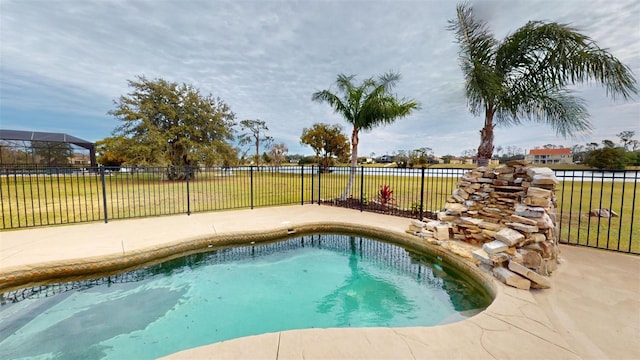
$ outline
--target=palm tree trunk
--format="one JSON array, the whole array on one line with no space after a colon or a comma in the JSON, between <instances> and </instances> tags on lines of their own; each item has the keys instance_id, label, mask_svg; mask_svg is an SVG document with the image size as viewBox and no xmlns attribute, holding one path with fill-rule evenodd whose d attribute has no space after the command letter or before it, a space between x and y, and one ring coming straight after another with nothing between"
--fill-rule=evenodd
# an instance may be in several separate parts
<instances>
[{"instance_id":1,"label":"palm tree trunk","mask_svg":"<svg viewBox=\"0 0 640 360\"><path fill-rule=\"evenodd\" d=\"M349 180L347 186L339 199L344 200L349 197L353 182L354 181L357 167L358 144L359 142L358 134L359 130L355 125L352 132L351 141L352 149L350 169Z\"/></svg>"},{"instance_id":2,"label":"palm tree trunk","mask_svg":"<svg viewBox=\"0 0 640 360\"><path fill-rule=\"evenodd\" d=\"M490 160L493 154L494 147L493 144L494 136L493 132L494 128L493 120L494 110L488 106L486 110L485 120L485 124L483 128L480 132L481 136L481 142L478 148L477 161L477 166L488 166Z\"/></svg>"}]
</instances>

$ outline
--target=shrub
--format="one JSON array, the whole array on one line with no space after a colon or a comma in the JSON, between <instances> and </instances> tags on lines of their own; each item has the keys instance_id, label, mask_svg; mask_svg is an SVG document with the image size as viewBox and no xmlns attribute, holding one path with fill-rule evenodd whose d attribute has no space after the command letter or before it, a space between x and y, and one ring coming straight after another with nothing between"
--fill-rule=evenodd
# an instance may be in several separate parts
<instances>
[{"instance_id":1,"label":"shrub","mask_svg":"<svg viewBox=\"0 0 640 360\"><path fill-rule=\"evenodd\" d=\"M380 188L378 194L378 200L381 204L382 206L386 206L391 204L394 200L393 195L393 191L387 184L380 186Z\"/></svg>"},{"instance_id":2,"label":"shrub","mask_svg":"<svg viewBox=\"0 0 640 360\"><path fill-rule=\"evenodd\" d=\"M604 148L596 149L589 152L584 160L584 163L590 166L600 169L623 169L628 165L632 164L635 159L632 159L623 148L614 148L606 147Z\"/></svg>"},{"instance_id":3,"label":"shrub","mask_svg":"<svg viewBox=\"0 0 640 360\"><path fill-rule=\"evenodd\" d=\"M300 158L298 162L298 165L302 165L315 164L317 163L317 160L315 156L306 156L301 158Z\"/></svg>"}]
</instances>

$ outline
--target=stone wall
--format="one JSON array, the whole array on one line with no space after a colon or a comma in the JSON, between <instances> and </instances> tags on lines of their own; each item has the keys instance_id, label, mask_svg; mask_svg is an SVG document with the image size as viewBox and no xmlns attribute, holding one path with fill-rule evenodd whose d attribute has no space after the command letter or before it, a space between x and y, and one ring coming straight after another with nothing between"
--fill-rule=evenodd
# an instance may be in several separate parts
<instances>
[{"instance_id":1,"label":"stone wall","mask_svg":"<svg viewBox=\"0 0 640 360\"><path fill-rule=\"evenodd\" d=\"M407 232L423 238L432 243L448 248L458 254L467 257L508 285L523 289L536 288L546 288L550 286L549 275L557 268L558 258L557 233L555 213L556 202L555 189L558 182L552 170L545 168L530 167L526 161L513 161L493 169L482 167L477 168L464 175L443 209L437 213L437 220L413 221Z\"/></svg>"}]
</instances>

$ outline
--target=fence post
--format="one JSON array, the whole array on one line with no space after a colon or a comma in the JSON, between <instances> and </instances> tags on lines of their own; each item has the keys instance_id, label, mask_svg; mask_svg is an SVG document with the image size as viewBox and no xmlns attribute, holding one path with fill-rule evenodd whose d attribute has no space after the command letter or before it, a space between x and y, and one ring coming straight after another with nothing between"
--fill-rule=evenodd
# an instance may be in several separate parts
<instances>
[{"instance_id":1,"label":"fence post","mask_svg":"<svg viewBox=\"0 0 640 360\"><path fill-rule=\"evenodd\" d=\"M102 185L103 201L104 221L106 223L108 223L107 204L106 188L105 175L105 169L103 165L101 165L99 169L100 173L101 181Z\"/></svg>"},{"instance_id":2,"label":"fence post","mask_svg":"<svg viewBox=\"0 0 640 360\"><path fill-rule=\"evenodd\" d=\"M422 221L423 217L423 207L424 191L425 169L424 165L421 169L421 178L420 197L420 205L419 216L419 220Z\"/></svg>"},{"instance_id":3,"label":"fence post","mask_svg":"<svg viewBox=\"0 0 640 360\"><path fill-rule=\"evenodd\" d=\"M301 205L304 205L304 165L301 165Z\"/></svg>"},{"instance_id":4,"label":"fence post","mask_svg":"<svg viewBox=\"0 0 640 360\"><path fill-rule=\"evenodd\" d=\"M634 176L634 183L633 190L632 203L631 201L632 206L630 214L635 214L636 208L636 191L638 188L637 183L638 185L638 170L636 170ZM630 223L629 240L629 248L627 252L632 253L632 246L634 225L633 218ZM624 188L624 182L623 184L623 190Z\"/></svg>"},{"instance_id":5,"label":"fence post","mask_svg":"<svg viewBox=\"0 0 640 360\"><path fill-rule=\"evenodd\" d=\"M186 182L187 202L187 214L189 217L191 213L190 208L190 166L188 165L186 165Z\"/></svg>"},{"instance_id":6,"label":"fence post","mask_svg":"<svg viewBox=\"0 0 640 360\"><path fill-rule=\"evenodd\" d=\"M314 202L314 165L311 165L311 204L315 203Z\"/></svg>"},{"instance_id":7,"label":"fence post","mask_svg":"<svg viewBox=\"0 0 640 360\"><path fill-rule=\"evenodd\" d=\"M364 208L364 204L363 200L364 196L364 166L361 166L361 170L360 189L360 211L363 212Z\"/></svg>"},{"instance_id":8,"label":"fence post","mask_svg":"<svg viewBox=\"0 0 640 360\"><path fill-rule=\"evenodd\" d=\"M318 166L318 205L321 205L321 178L322 168L319 164Z\"/></svg>"},{"instance_id":9,"label":"fence post","mask_svg":"<svg viewBox=\"0 0 640 360\"><path fill-rule=\"evenodd\" d=\"M250 165L250 208L253 209L254 207L254 196L253 177L253 165Z\"/></svg>"}]
</instances>

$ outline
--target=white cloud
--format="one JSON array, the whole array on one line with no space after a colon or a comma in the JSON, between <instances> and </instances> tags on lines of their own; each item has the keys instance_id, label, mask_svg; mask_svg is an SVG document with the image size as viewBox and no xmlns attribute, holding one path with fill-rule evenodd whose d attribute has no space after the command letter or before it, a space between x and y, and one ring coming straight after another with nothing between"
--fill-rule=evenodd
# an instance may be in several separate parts
<instances>
[{"instance_id":1,"label":"white cloud","mask_svg":"<svg viewBox=\"0 0 640 360\"><path fill-rule=\"evenodd\" d=\"M0 0L0 100L3 110L0 120L2 128L25 127L25 121L33 121L34 130L55 131L73 129L92 139L107 137L117 121L106 115L113 99L128 92L127 81L141 75L188 83L227 102L240 119L259 118L267 122L276 141L286 143L291 152L311 152L298 144L302 129L316 122L341 123L349 136L351 130L327 105L310 102L313 91L331 87L338 73L355 74L361 79L391 70L400 72L403 77L396 90L399 95L417 99L423 108L409 117L361 136L361 154L382 153L429 146L438 154L455 154L477 146L482 119L469 114L464 95L462 75L457 62L457 48L451 33L446 30L447 20L455 15L455 3L448 1L257 1L100 1L68 0L64 2ZM637 1L565 0L509 1L486 0L473 3L499 39L531 20L546 20L571 23L629 65L636 75L640 74L640 5ZM609 138L624 130L640 130L640 104L637 98L627 102L612 102L602 90L588 86L579 88L581 96L587 99L594 126L593 141ZM571 144L584 141L557 138L551 129L537 125L496 130L496 145L518 144L525 149L551 143ZM92 120L76 124L83 114Z\"/></svg>"}]
</instances>

